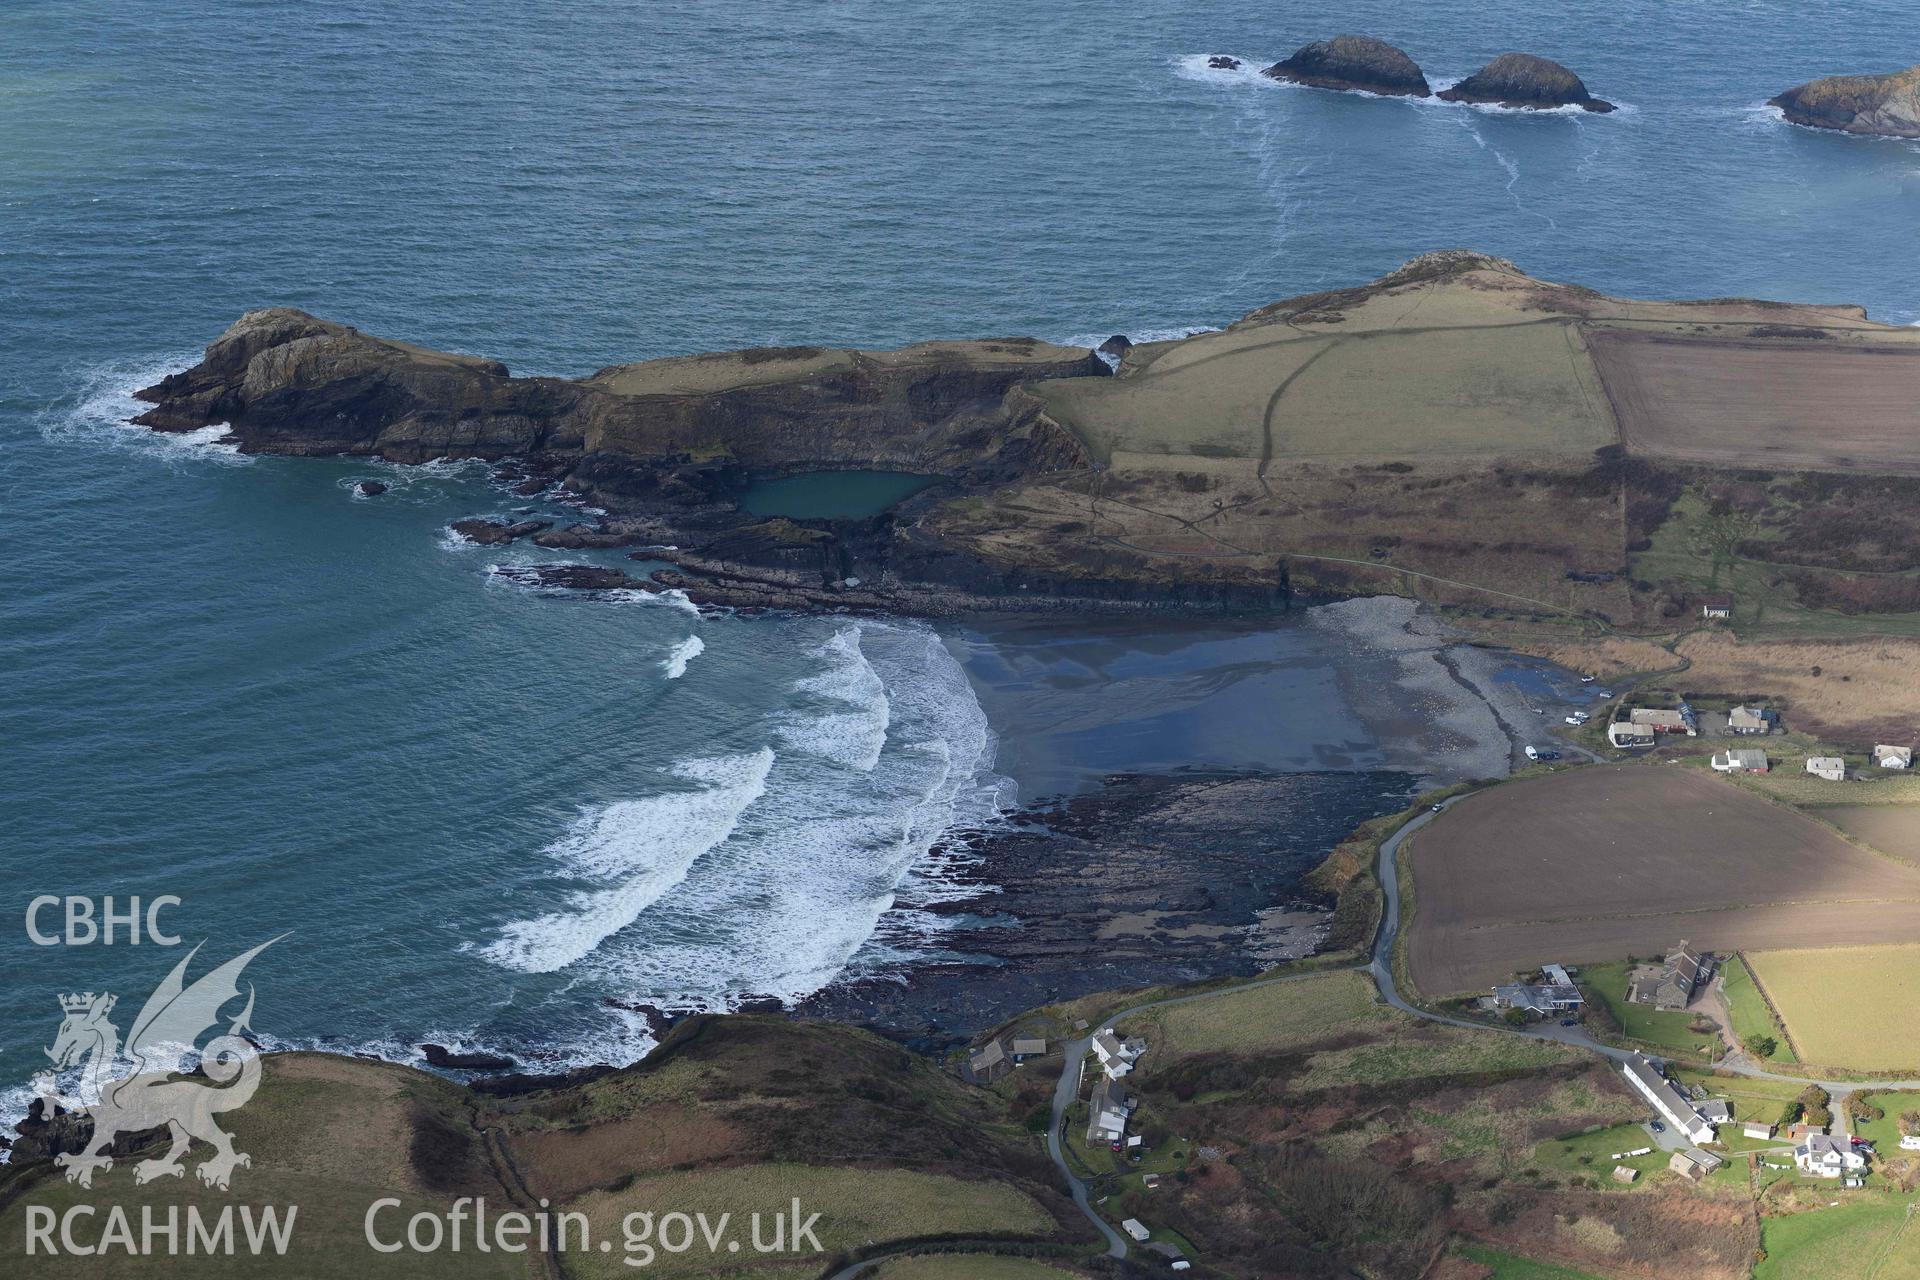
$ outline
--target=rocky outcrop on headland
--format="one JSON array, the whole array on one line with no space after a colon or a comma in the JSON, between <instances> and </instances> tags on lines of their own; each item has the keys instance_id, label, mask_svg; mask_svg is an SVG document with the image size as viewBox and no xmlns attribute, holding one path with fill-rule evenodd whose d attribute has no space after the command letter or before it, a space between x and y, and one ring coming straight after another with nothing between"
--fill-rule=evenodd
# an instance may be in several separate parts
<instances>
[{"instance_id":1,"label":"rocky outcrop on headland","mask_svg":"<svg viewBox=\"0 0 1920 1280\"><path fill-rule=\"evenodd\" d=\"M1525 53L1505 53L1492 60L1477 72L1437 95L1440 99L1451 102L1494 105L1519 109L1551 109L1573 105L1599 114L1615 110L1613 104L1593 97L1579 76L1558 62Z\"/></svg>"},{"instance_id":2,"label":"rocky outcrop on headland","mask_svg":"<svg viewBox=\"0 0 1920 1280\"><path fill-rule=\"evenodd\" d=\"M207 348L202 362L135 394L154 407L135 420L156 430L181 432L226 422L244 452L306 455L355 454L413 463L444 457L543 457L577 492L592 487L616 497L624 485L638 496L701 489L730 467L764 470L833 466L887 468L1002 479L1085 461L1080 445L1067 432L1049 431L1036 401L1016 394L1022 383L1054 377L1104 375L1107 367L1092 352L1024 338L925 343L889 352L791 346L616 365L584 379L513 377L499 361L445 353L376 337L287 308L250 312Z\"/></svg>"},{"instance_id":3,"label":"rocky outcrop on headland","mask_svg":"<svg viewBox=\"0 0 1920 1280\"><path fill-rule=\"evenodd\" d=\"M1857 75L1829 77L1809 82L1779 95L1769 101L1790 122L1811 127L1878 136L1920 138L1920 64L1906 70L1880 75Z\"/></svg>"},{"instance_id":4,"label":"rocky outcrop on headland","mask_svg":"<svg viewBox=\"0 0 1920 1280\"><path fill-rule=\"evenodd\" d=\"M1404 51L1371 36L1345 35L1308 44L1286 59L1261 73L1274 79L1328 89L1422 98L1430 96L1430 87L1419 67Z\"/></svg>"}]
</instances>

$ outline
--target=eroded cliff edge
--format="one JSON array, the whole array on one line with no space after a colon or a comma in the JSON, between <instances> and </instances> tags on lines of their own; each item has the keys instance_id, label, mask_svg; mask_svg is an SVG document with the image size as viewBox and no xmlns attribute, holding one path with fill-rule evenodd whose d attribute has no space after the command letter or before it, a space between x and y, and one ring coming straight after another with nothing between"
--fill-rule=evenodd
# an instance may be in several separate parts
<instances>
[{"instance_id":1,"label":"eroded cliff edge","mask_svg":"<svg viewBox=\"0 0 1920 1280\"><path fill-rule=\"evenodd\" d=\"M223 422L248 452L498 460L521 495L558 486L606 516L550 529L518 512L475 530L489 543L525 537L547 548L675 547L647 585L678 587L699 603L944 614L979 608L1175 607L1271 608L1293 599L1390 592L1557 627L1651 627L1689 612L1697 583L1640 561L1684 492L1754 483L1763 459L1787 547L1838 537L1807 524L1839 500L1863 514L1897 507L1920 478L1909 409L1920 381L1920 332L1870 321L1858 308L1726 299L1645 303L1533 278L1499 257L1451 250L1426 255L1368 284L1286 300L1178 342L1107 343L1116 370L1093 352L1023 338L934 343L881 352L791 346L618 365L585 378L514 377L496 361L437 353L283 310L249 313L192 368L142 392L145 426L184 432ZM739 499L765 476L838 469L907 470L943 481L870 519L803 520L751 516ZM1796 564L1782 583L1810 606L1911 607ZM639 569L542 564L523 569L537 585L600 589L630 586Z\"/></svg>"}]
</instances>

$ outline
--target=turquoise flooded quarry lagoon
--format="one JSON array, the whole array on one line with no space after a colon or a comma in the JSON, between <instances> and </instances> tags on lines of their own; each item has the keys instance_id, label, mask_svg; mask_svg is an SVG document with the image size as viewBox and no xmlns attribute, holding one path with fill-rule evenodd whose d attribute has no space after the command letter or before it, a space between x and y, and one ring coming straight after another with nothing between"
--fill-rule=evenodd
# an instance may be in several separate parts
<instances>
[{"instance_id":1,"label":"turquoise flooded quarry lagoon","mask_svg":"<svg viewBox=\"0 0 1920 1280\"><path fill-rule=\"evenodd\" d=\"M864 519L877 516L911 496L940 482L939 477L902 472L855 470L822 470L752 481L739 497L739 507L751 515L795 519Z\"/></svg>"}]
</instances>

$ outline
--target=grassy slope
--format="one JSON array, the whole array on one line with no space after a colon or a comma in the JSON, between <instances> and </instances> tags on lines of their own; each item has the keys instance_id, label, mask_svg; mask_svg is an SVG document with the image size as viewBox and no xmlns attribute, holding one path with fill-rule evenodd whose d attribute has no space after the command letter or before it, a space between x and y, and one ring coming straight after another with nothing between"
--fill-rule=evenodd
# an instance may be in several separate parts
<instances>
[{"instance_id":1,"label":"grassy slope","mask_svg":"<svg viewBox=\"0 0 1920 1280\"><path fill-rule=\"evenodd\" d=\"M1472 1261L1493 1269L1489 1280L1600 1280L1591 1273L1527 1258L1501 1250L1481 1245L1462 1245L1456 1251Z\"/></svg>"},{"instance_id":2,"label":"grassy slope","mask_svg":"<svg viewBox=\"0 0 1920 1280\"><path fill-rule=\"evenodd\" d=\"M298 1206L288 1256L197 1258L192 1275L223 1276L398 1277L529 1276L531 1259L500 1254L380 1255L366 1245L362 1220L373 1200L394 1195L404 1204L381 1224L392 1226L419 1210L443 1211L456 1195L485 1195L498 1208L509 1198L491 1174L469 1118L463 1090L436 1077L386 1064L313 1055L284 1055L267 1059L259 1092L245 1108L222 1117L238 1148L253 1157L252 1167L235 1172L232 1194L204 1189L191 1175L134 1186L132 1160L120 1160L85 1192L55 1177L31 1178L0 1210L0 1256L22 1257L27 1204L46 1205L59 1213L76 1204L123 1207L138 1230L141 1209L195 1206L206 1216L229 1204ZM135 1258L116 1251L100 1258L37 1260L35 1275L148 1276L179 1275L182 1262L165 1257ZM187 1159L189 1171L207 1152L197 1145Z\"/></svg>"},{"instance_id":3,"label":"grassy slope","mask_svg":"<svg viewBox=\"0 0 1920 1280\"><path fill-rule=\"evenodd\" d=\"M1867 1280L1909 1280L1920 1273L1920 1236L1908 1224L1908 1203L1901 1198L1872 1196L1847 1199L1837 1207L1825 1207L1765 1219L1761 1242L1767 1256L1754 1269L1754 1280L1829 1280L1844 1276Z\"/></svg>"},{"instance_id":4,"label":"grassy slope","mask_svg":"<svg viewBox=\"0 0 1920 1280\"><path fill-rule=\"evenodd\" d=\"M1001 1096L965 1085L933 1064L869 1033L841 1026L759 1016L683 1022L646 1063L585 1084L493 1100L426 1073L353 1059L296 1054L270 1059L260 1095L231 1119L239 1147L255 1157L236 1177L237 1198L300 1205L290 1259L235 1263L207 1274L349 1276L524 1275L530 1259L500 1254L378 1255L364 1244L361 1221L372 1200L393 1194L405 1203L391 1223L460 1195L483 1195L496 1212L542 1196L557 1210L583 1209L615 1250L575 1261L575 1270L621 1272L620 1219L627 1211L769 1213L800 1196L805 1212L823 1214L817 1232L828 1252L896 1239L953 1233L1075 1243L1092 1235L1072 1211L1035 1139L1007 1114ZM124 1160L86 1196L58 1181L34 1181L0 1211L0 1249L19 1250L26 1203L172 1203L184 1196L219 1205L230 1197L171 1180L136 1190ZM771 1263L749 1252L738 1275L813 1275L826 1262L820 1255ZM52 1265L47 1273L165 1275L142 1261ZM513 1187L503 1186L476 1125L499 1133L514 1170ZM698 1252L663 1258L655 1270L687 1272Z\"/></svg>"}]
</instances>

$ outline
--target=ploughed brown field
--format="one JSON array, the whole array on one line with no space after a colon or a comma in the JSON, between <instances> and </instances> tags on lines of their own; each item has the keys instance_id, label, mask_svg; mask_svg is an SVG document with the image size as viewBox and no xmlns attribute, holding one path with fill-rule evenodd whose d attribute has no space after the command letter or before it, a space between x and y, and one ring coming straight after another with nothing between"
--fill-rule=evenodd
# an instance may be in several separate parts
<instances>
[{"instance_id":1,"label":"ploughed brown field","mask_svg":"<svg viewBox=\"0 0 1920 1280\"><path fill-rule=\"evenodd\" d=\"M1512 973L1549 962L1590 963L1662 952L1683 938L1706 950L1765 949L1911 941L1920 900L1920 870L1857 848L1820 823L1694 769L1649 765L1587 768L1497 787L1465 799L1407 841L1417 904L1408 937L1411 977L1429 997L1484 989Z\"/></svg>"},{"instance_id":2,"label":"ploughed brown field","mask_svg":"<svg viewBox=\"0 0 1920 1280\"><path fill-rule=\"evenodd\" d=\"M1920 473L1920 347L1891 345L1841 345L1837 339L1784 341L1702 339L1601 328L1586 337L1629 452L1696 463L1794 470Z\"/></svg>"},{"instance_id":3,"label":"ploughed brown field","mask_svg":"<svg viewBox=\"0 0 1920 1280\"><path fill-rule=\"evenodd\" d=\"M1920 805L1897 805L1870 804L1823 807L1818 811L1820 817L1850 835L1891 856L1920 866Z\"/></svg>"}]
</instances>

